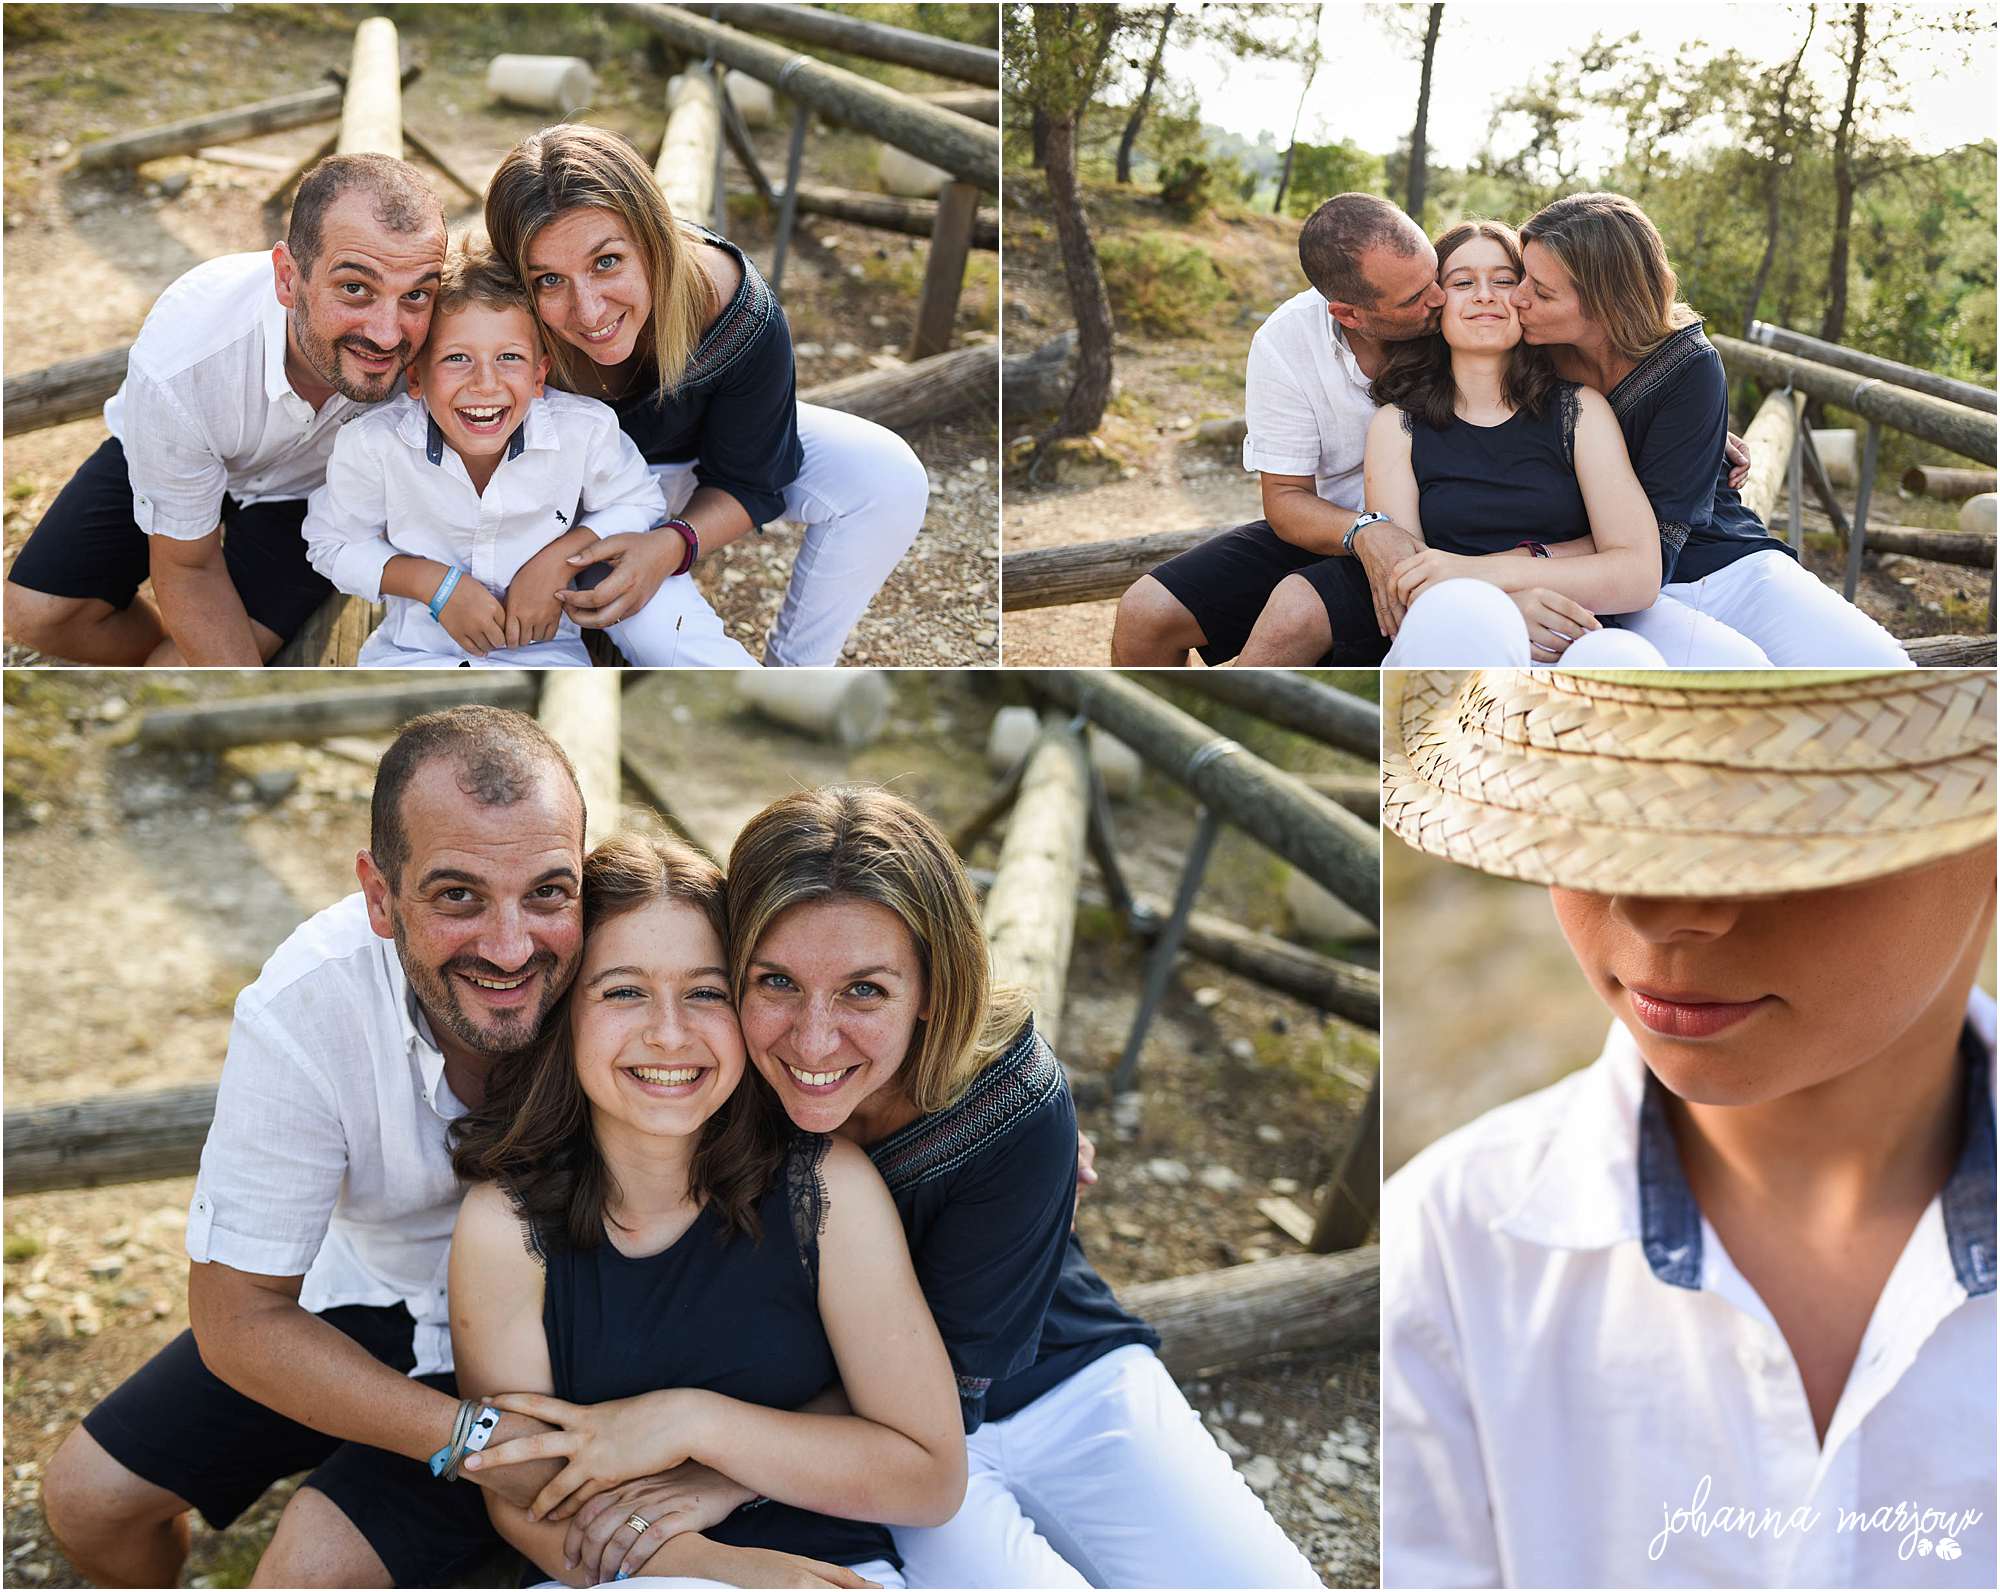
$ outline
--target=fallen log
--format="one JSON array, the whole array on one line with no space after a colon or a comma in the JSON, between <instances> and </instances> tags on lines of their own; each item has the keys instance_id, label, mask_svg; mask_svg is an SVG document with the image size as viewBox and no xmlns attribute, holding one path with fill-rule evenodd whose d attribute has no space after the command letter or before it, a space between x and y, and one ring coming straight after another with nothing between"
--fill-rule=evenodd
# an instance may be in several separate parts
<instances>
[{"instance_id":1,"label":"fallen log","mask_svg":"<svg viewBox=\"0 0 2000 1592\"><path fill-rule=\"evenodd\" d=\"M1124 676L1110 671L1028 670L1018 675L1029 688L1087 717L1131 748L1149 765L1189 790L1203 803L1289 861L1373 923L1379 923L1380 834L1291 775L1264 761Z\"/></svg>"},{"instance_id":2,"label":"fallen log","mask_svg":"<svg viewBox=\"0 0 2000 1592\"><path fill-rule=\"evenodd\" d=\"M978 404L991 405L999 362L998 345L986 342L942 353L923 360L883 370L867 371L800 392L800 400L854 414L895 430L903 430Z\"/></svg>"},{"instance_id":3,"label":"fallen log","mask_svg":"<svg viewBox=\"0 0 2000 1592\"><path fill-rule=\"evenodd\" d=\"M1357 775L1308 773L1300 776L1305 783L1372 825L1379 823L1380 780L1378 776L1370 774Z\"/></svg>"},{"instance_id":4,"label":"fallen log","mask_svg":"<svg viewBox=\"0 0 2000 1592\"><path fill-rule=\"evenodd\" d=\"M996 90L964 89L921 93L916 97L936 107L996 127L1000 124L1000 95Z\"/></svg>"},{"instance_id":5,"label":"fallen log","mask_svg":"<svg viewBox=\"0 0 2000 1592\"><path fill-rule=\"evenodd\" d=\"M338 85L328 85L225 111L186 119L139 132L117 135L81 146L75 160L80 169L104 169L135 166L170 155L194 153L206 145L233 141L340 117L344 98Z\"/></svg>"},{"instance_id":6,"label":"fallen log","mask_svg":"<svg viewBox=\"0 0 2000 1592\"><path fill-rule=\"evenodd\" d=\"M908 199L862 191L800 184L796 205L801 212L821 215L913 236L930 237L933 231L939 207L936 200ZM996 250L999 245L998 210L986 208L976 210L971 231L971 245L984 250ZM774 202L782 202L782 191L774 195Z\"/></svg>"},{"instance_id":7,"label":"fallen log","mask_svg":"<svg viewBox=\"0 0 2000 1592\"><path fill-rule=\"evenodd\" d=\"M1992 413L2000 408L2000 396L1994 389L1948 377L1760 321L1752 321L1748 341L1784 352L1800 355L1824 364Z\"/></svg>"},{"instance_id":8,"label":"fallen log","mask_svg":"<svg viewBox=\"0 0 2000 1592\"><path fill-rule=\"evenodd\" d=\"M695 69L674 80L660 155L655 166L655 178L673 214L705 226L715 224L719 156L722 140L721 102L713 76Z\"/></svg>"},{"instance_id":9,"label":"fallen log","mask_svg":"<svg viewBox=\"0 0 2000 1592\"><path fill-rule=\"evenodd\" d=\"M701 16L689 10L655 3L638 3L627 8L627 13L649 26L682 51L698 59L712 56L754 77L838 123L859 127L989 192L999 192L999 135L967 118ZM733 21L741 21L739 5L728 8Z\"/></svg>"},{"instance_id":10,"label":"fallen log","mask_svg":"<svg viewBox=\"0 0 2000 1592\"><path fill-rule=\"evenodd\" d=\"M1320 1350L1342 1344L1373 1344L1379 1333L1380 1258L1378 1246L1336 1255L1289 1256L1119 1289L1120 1303L1153 1326L1161 1338L1160 1357L1172 1375L1184 1379L1204 1371L1230 1368L1269 1355Z\"/></svg>"},{"instance_id":11,"label":"fallen log","mask_svg":"<svg viewBox=\"0 0 2000 1592\"><path fill-rule=\"evenodd\" d=\"M1175 672L1172 681L1327 745L1378 762L1381 750L1381 714L1379 706L1307 676L1284 669L1218 669Z\"/></svg>"},{"instance_id":12,"label":"fallen log","mask_svg":"<svg viewBox=\"0 0 2000 1592\"><path fill-rule=\"evenodd\" d=\"M128 738L141 747L214 750L270 742L313 742L341 736L391 731L413 717L453 706L475 704L529 710L537 697L537 678L528 672L466 672L450 674L443 683L387 684L380 689L346 689L273 695L193 706L152 708L139 717Z\"/></svg>"},{"instance_id":13,"label":"fallen log","mask_svg":"<svg viewBox=\"0 0 2000 1592\"><path fill-rule=\"evenodd\" d=\"M1930 465L1911 466L1904 472L1900 483L1904 491L1948 501L1962 501L1984 493L1994 492L2000 479L1992 469L1986 471Z\"/></svg>"},{"instance_id":14,"label":"fallen log","mask_svg":"<svg viewBox=\"0 0 2000 1592\"><path fill-rule=\"evenodd\" d=\"M1751 455L1751 470L1739 492L1740 500L1769 525L1786 486L1789 464L1805 402L1804 394L1777 392L1766 397L1745 434L1745 443Z\"/></svg>"},{"instance_id":15,"label":"fallen log","mask_svg":"<svg viewBox=\"0 0 2000 1592\"><path fill-rule=\"evenodd\" d=\"M1037 1026L1052 1047L1057 1044L1075 921L1078 879L1084 855L1090 776L1082 735L1052 714L1028 758L982 915L993 981L1022 987L1032 992Z\"/></svg>"},{"instance_id":16,"label":"fallen log","mask_svg":"<svg viewBox=\"0 0 2000 1592\"><path fill-rule=\"evenodd\" d=\"M7 378L0 390L0 431L9 436L52 426L99 412L123 382L127 367L129 346L123 346L94 355L82 357Z\"/></svg>"},{"instance_id":17,"label":"fallen log","mask_svg":"<svg viewBox=\"0 0 2000 1592\"><path fill-rule=\"evenodd\" d=\"M0 1135L8 1195L141 1181L186 1175L196 1171L215 1107L217 1084L209 1083L156 1091L120 1094L7 1112Z\"/></svg>"},{"instance_id":18,"label":"fallen log","mask_svg":"<svg viewBox=\"0 0 2000 1592\"><path fill-rule=\"evenodd\" d=\"M1993 666L1996 661L1996 636L1940 635L1901 640L1904 651L1918 667L1966 667Z\"/></svg>"},{"instance_id":19,"label":"fallen log","mask_svg":"<svg viewBox=\"0 0 2000 1592\"><path fill-rule=\"evenodd\" d=\"M537 719L571 760L585 804L585 845L587 851L619 828L621 804L620 739L622 704L618 671L591 668L553 669L542 674Z\"/></svg>"},{"instance_id":20,"label":"fallen log","mask_svg":"<svg viewBox=\"0 0 2000 1592\"><path fill-rule=\"evenodd\" d=\"M1894 553L1925 560L1975 568L1991 573L1995 564L1996 540L1992 534L1903 527L1872 527L1867 532L1866 549L1874 553Z\"/></svg>"},{"instance_id":21,"label":"fallen log","mask_svg":"<svg viewBox=\"0 0 2000 1592\"><path fill-rule=\"evenodd\" d=\"M701 8L706 15L731 26L829 48L853 56L907 66L939 76L999 88L999 57L997 51L887 24L858 19L823 7L738 0L727 5L711 4Z\"/></svg>"},{"instance_id":22,"label":"fallen log","mask_svg":"<svg viewBox=\"0 0 2000 1592\"><path fill-rule=\"evenodd\" d=\"M1001 567L1002 610L1013 611L1117 598L1135 581L1165 561L1217 534L1212 528L1159 532L1138 537L1050 548L1029 549L1004 555Z\"/></svg>"},{"instance_id":23,"label":"fallen log","mask_svg":"<svg viewBox=\"0 0 2000 1592\"><path fill-rule=\"evenodd\" d=\"M342 101L337 153L377 153L402 158L401 69L396 25L387 17L377 16L365 19L356 27L349 75Z\"/></svg>"},{"instance_id":24,"label":"fallen log","mask_svg":"<svg viewBox=\"0 0 2000 1592\"><path fill-rule=\"evenodd\" d=\"M1805 358L1718 334L1710 338L1733 377L1749 377L1774 390L1788 385L1808 395L1931 442L1954 453L1991 465L1996 464L1996 424L1993 416L1968 406L1887 384Z\"/></svg>"}]
</instances>

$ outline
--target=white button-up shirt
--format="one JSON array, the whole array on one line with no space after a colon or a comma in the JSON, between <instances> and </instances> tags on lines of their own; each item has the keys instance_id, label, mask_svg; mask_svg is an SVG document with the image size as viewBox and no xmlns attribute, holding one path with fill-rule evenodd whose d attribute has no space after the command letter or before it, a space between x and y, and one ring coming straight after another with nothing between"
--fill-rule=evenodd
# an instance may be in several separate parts
<instances>
[{"instance_id":1,"label":"white button-up shirt","mask_svg":"<svg viewBox=\"0 0 2000 1592\"><path fill-rule=\"evenodd\" d=\"M199 539L218 529L225 492L245 506L266 500L305 498L323 480L336 435L344 424L368 409L335 393L317 411L292 389L285 370L287 314L277 300L271 254L226 255L194 267L169 286L152 307L130 352L125 381L103 408L106 426L125 448L137 526L144 532L182 540Z\"/></svg>"},{"instance_id":2,"label":"white button-up shirt","mask_svg":"<svg viewBox=\"0 0 2000 1592\"><path fill-rule=\"evenodd\" d=\"M1363 465L1367 430L1377 406L1369 395L1370 382L1360 369L1342 331L1329 312L1327 299L1317 289L1308 289L1276 308L1253 337L1246 369L1246 434L1242 456L1245 471L1313 477L1318 497L1359 513L1363 502Z\"/></svg>"},{"instance_id":3,"label":"white button-up shirt","mask_svg":"<svg viewBox=\"0 0 2000 1592\"><path fill-rule=\"evenodd\" d=\"M522 565L581 521L602 537L647 531L667 517L662 489L609 405L552 389L531 403L482 494L420 400L405 394L377 408L340 434L322 487L310 497L304 528L311 563L341 591L380 601L383 572L391 558L407 554L458 567L501 599ZM461 658L466 655L423 602L391 596L385 619L363 647L361 663L412 652ZM559 635L574 642L578 627L565 615Z\"/></svg>"},{"instance_id":4,"label":"white button-up shirt","mask_svg":"<svg viewBox=\"0 0 2000 1592\"><path fill-rule=\"evenodd\" d=\"M446 1290L448 1246L463 1188L451 1169L446 1132L466 1109L447 1088L443 1058L416 1006L393 942L375 935L358 892L308 919L282 944L238 999L213 1123L205 1144L185 1237L191 1259L273 1276L304 1276L301 1306L315 1312L345 1304L407 1305L415 1322L413 1376L451 1369L452 1361Z\"/></svg>"},{"instance_id":5,"label":"white button-up shirt","mask_svg":"<svg viewBox=\"0 0 2000 1592\"><path fill-rule=\"evenodd\" d=\"M1882 1291L1822 1446L1791 1351L1773 1318L1695 1206L1637 1044L1617 1025L1596 1065L1482 1117L1425 1149L1383 1191L1383 1527L1385 1586L1993 1587L1996 1569L1993 1003L1975 992L1968 1027L1967 1144L1948 1183L1921 1218Z\"/></svg>"}]
</instances>

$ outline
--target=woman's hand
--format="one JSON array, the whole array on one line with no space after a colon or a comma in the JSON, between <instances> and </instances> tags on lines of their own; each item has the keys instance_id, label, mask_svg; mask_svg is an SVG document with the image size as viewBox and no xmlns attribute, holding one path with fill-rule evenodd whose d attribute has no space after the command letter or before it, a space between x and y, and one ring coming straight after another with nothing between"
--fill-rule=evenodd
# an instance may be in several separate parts
<instances>
[{"instance_id":1,"label":"woman's hand","mask_svg":"<svg viewBox=\"0 0 2000 1592\"><path fill-rule=\"evenodd\" d=\"M494 1446L467 1458L462 1468L475 1472L530 1460L559 1459L567 1462L526 1508L531 1521L565 1518L608 1488L636 1478L669 1471L691 1458L689 1441L698 1393L685 1389L670 1390L583 1407L547 1395L515 1393L496 1395L488 1401L497 1408L548 1422L555 1430Z\"/></svg>"},{"instance_id":2,"label":"woman's hand","mask_svg":"<svg viewBox=\"0 0 2000 1592\"><path fill-rule=\"evenodd\" d=\"M1745 440L1731 431L1726 436L1724 455L1729 467L1727 485L1732 489L1739 489L1748 478L1752 460Z\"/></svg>"},{"instance_id":3,"label":"woman's hand","mask_svg":"<svg viewBox=\"0 0 2000 1592\"><path fill-rule=\"evenodd\" d=\"M1509 594L1526 622L1529 634L1532 663L1552 663L1558 660L1576 638L1586 632L1602 628L1600 621L1580 605L1568 598L1543 588L1529 588Z\"/></svg>"},{"instance_id":4,"label":"woman's hand","mask_svg":"<svg viewBox=\"0 0 2000 1592\"><path fill-rule=\"evenodd\" d=\"M1427 547L1398 563L1392 574L1392 587L1401 610L1405 610L1424 591L1434 584L1453 578L1479 575L1479 560Z\"/></svg>"},{"instance_id":5,"label":"woman's hand","mask_svg":"<svg viewBox=\"0 0 2000 1592\"><path fill-rule=\"evenodd\" d=\"M581 1565L593 1584L636 1573L666 1541L680 1533L706 1531L757 1495L705 1465L686 1463L663 1476L647 1476L597 1494L572 1516L564 1545L565 1565ZM635 1534L629 1522L634 1514L650 1523L644 1534Z\"/></svg>"},{"instance_id":6,"label":"woman's hand","mask_svg":"<svg viewBox=\"0 0 2000 1592\"><path fill-rule=\"evenodd\" d=\"M880 1586L846 1568L774 1550L717 1546L706 1556L698 1571L706 1577L742 1587L767 1588L872 1588Z\"/></svg>"},{"instance_id":7,"label":"woman's hand","mask_svg":"<svg viewBox=\"0 0 2000 1592\"><path fill-rule=\"evenodd\" d=\"M606 538L567 560L574 573L599 562L611 565L610 572L589 591L563 589L556 595L575 622L583 628L605 628L641 610L686 558L687 544L679 534L656 529L641 533L625 533Z\"/></svg>"}]
</instances>

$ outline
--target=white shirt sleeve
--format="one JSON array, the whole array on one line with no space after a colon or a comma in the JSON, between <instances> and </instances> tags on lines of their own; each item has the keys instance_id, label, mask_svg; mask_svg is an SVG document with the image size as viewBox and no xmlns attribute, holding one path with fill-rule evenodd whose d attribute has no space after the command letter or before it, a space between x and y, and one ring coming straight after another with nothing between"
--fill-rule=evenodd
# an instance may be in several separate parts
<instances>
[{"instance_id":1,"label":"white shirt sleeve","mask_svg":"<svg viewBox=\"0 0 2000 1592\"><path fill-rule=\"evenodd\" d=\"M243 1271L281 1277L304 1276L321 1248L348 1168L346 1133L331 1086L268 1013L239 1013L234 1023L212 1123L204 1148L186 1233L187 1252L196 1263L218 1262Z\"/></svg>"},{"instance_id":2,"label":"white shirt sleeve","mask_svg":"<svg viewBox=\"0 0 2000 1592\"><path fill-rule=\"evenodd\" d=\"M309 495L303 529L311 565L341 592L379 602L386 563L399 554L387 535L388 514L386 468L368 445L364 429L358 422L339 432L328 464L325 482Z\"/></svg>"},{"instance_id":3,"label":"white shirt sleeve","mask_svg":"<svg viewBox=\"0 0 2000 1592\"><path fill-rule=\"evenodd\" d=\"M1319 473L1324 445L1316 410L1299 385L1297 373L1283 357L1275 336L1260 335L1253 338L1246 368L1246 434L1243 449L1244 470L1315 478Z\"/></svg>"},{"instance_id":4,"label":"white shirt sleeve","mask_svg":"<svg viewBox=\"0 0 2000 1592\"><path fill-rule=\"evenodd\" d=\"M606 409L603 427L592 436L580 507L580 520L600 537L648 531L666 519L664 492L636 444L618 425L614 414Z\"/></svg>"},{"instance_id":5,"label":"white shirt sleeve","mask_svg":"<svg viewBox=\"0 0 2000 1592\"><path fill-rule=\"evenodd\" d=\"M1435 1220L1412 1189L1392 1179L1384 1188L1381 1214L1382 1296L1382 1534L1384 1587L1495 1587L1503 1584L1479 1432L1461 1369L1444 1242Z\"/></svg>"},{"instance_id":6,"label":"white shirt sleeve","mask_svg":"<svg viewBox=\"0 0 2000 1592\"><path fill-rule=\"evenodd\" d=\"M145 534L195 541L216 531L220 525L222 501L228 487L228 471L205 428L170 391L152 380L136 363L127 368L120 424L132 491L135 522Z\"/></svg>"}]
</instances>

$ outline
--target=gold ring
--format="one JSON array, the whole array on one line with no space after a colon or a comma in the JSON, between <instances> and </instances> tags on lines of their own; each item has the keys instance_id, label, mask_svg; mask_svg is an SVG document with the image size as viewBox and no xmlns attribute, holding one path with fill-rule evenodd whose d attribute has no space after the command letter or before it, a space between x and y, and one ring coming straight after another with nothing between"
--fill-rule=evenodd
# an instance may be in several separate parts
<instances>
[{"instance_id":1,"label":"gold ring","mask_svg":"<svg viewBox=\"0 0 2000 1592\"><path fill-rule=\"evenodd\" d=\"M624 1524L630 1527L642 1537L650 1528L651 1523L636 1512L628 1516Z\"/></svg>"}]
</instances>

